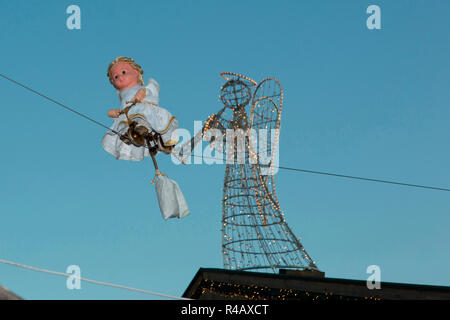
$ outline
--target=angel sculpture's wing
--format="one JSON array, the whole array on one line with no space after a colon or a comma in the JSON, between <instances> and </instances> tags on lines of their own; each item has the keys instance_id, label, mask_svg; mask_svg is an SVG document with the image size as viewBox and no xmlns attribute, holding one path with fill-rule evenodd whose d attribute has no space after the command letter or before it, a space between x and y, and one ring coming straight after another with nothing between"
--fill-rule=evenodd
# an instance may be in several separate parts
<instances>
[{"instance_id":1,"label":"angel sculpture's wing","mask_svg":"<svg viewBox=\"0 0 450 320\"><path fill-rule=\"evenodd\" d=\"M266 78L258 84L253 95L250 115L249 119L251 128L259 132L259 148L257 156L258 160L258 165L253 166L255 178L258 178L265 187L267 196L269 196L273 206L279 210L279 204L275 189L274 175L278 170L279 163L278 158L279 151L278 147L279 135L281 120L281 114L283 103L283 90L279 81L275 78Z\"/></svg>"}]
</instances>

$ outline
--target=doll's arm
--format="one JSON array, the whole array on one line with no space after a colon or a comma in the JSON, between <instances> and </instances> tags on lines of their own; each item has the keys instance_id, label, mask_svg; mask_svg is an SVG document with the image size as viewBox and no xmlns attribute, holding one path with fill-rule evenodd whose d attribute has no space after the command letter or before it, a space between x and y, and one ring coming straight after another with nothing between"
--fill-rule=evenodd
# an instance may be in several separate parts
<instances>
[{"instance_id":1,"label":"doll's arm","mask_svg":"<svg viewBox=\"0 0 450 320\"><path fill-rule=\"evenodd\" d=\"M141 88L136 94L132 100L126 102L129 103L139 103L143 101L146 96L146 90L145 88Z\"/></svg>"},{"instance_id":2,"label":"doll's arm","mask_svg":"<svg viewBox=\"0 0 450 320\"><path fill-rule=\"evenodd\" d=\"M120 109L110 109L108 112L108 116L112 118L118 118L120 115Z\"/></svg>"}]
</instances>

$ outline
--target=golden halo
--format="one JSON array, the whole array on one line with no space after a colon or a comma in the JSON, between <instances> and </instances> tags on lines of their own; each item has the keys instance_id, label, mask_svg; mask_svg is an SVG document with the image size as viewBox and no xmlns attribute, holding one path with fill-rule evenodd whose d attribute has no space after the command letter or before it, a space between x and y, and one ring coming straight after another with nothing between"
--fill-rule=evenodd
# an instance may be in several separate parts
<instances>
[{"instance_id":1,"label":"golden halo","mask_svg":"<svg viewBox=\"0 0 450 320\"><path fill-rule=\"evenodd\" d=\"M228 72L221 72L220 75L223 78L228 81L234 78L239 78L245 80L246 80L246 84L250 86L256 86L257 84L257 82L253 80L248 77L236 73Z\"/></svg>"}]
</instances>

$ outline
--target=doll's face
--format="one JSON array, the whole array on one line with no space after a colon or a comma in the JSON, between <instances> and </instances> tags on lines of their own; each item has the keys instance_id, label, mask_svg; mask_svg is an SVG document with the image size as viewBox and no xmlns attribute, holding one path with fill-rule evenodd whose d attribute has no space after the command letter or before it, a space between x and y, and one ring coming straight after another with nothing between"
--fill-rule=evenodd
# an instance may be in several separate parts
<instances>
[{"instance_id":1,"label":"doll's face","mask_svg":"<svg viewBox=\"0 0 450 320\"><path fill-rule=\"evenodd\" d=\"M116 89L120 90L134 86L139 84L139 75L138 71L129 64L125 62L119 62L114 65L111 69L111 77L113 84Z\"/></svg>"}]
</instances>

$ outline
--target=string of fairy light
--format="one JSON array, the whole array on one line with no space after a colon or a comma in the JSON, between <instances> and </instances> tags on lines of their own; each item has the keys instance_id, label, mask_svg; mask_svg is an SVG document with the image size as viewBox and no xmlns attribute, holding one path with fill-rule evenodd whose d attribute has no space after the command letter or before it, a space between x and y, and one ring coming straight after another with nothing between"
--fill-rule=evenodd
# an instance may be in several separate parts
<instances>
[{"instance_id":1,"label":"string of fairy light","mask_svg":"<svg viewBox=\"0 0 450 320\"><path fill-rule=\"evenodd\" d=\"M223 129L231 129L248 138L246 142L247 152L243 152L244 145L234 136L237 141L232 143L228 143L225 152L228 157L236 158L243 155L245 159L237 164L227 164L224 185L222 231L224 263L228 268L241 270L264 267L272 270L282 265L293 267L309 267L316 268L315 263L306 252L304 248L286 226L277 198L275 185L273 179L273 171L269 171L268 176L262 175L259 156L254 148L254 135L250 132L253 128L264 129L279 129L283 96L281 85L276 78L265 78L258 86L255 92L261 94L252 96L257 102L251 103L252 107L249 125L246 111L243 107L249 99L247 90L238 80L243 79L252 86L257 84L246 76L229 73L225 77L229 82L221 88L220 100L234 112L228 118L223 115L208 118L204 127L204 132L221 127L223 131L218 134L224 136ZM268 147L268 151L272 156L270 163L274 162L274 153L279 137L279 130L275 130L275 140ZM215 144L211 143L210 148L216 148ZM204 139L211 142L211 137ZM267 190L270 183L271 191ZM219 148L223 147L219 142Z\"/></svg>"},{"instance_id":2,"label":"string of fairy light","mask_svg":"<svg viewBox=\"0 0 450 320\"><path fill-rule=\"evenodd\" d=\"M241 171L233 176L240 176L241 180L240 182L244 190L254 190L254 196L250 198L248 194L240 194L242 203L243 202L247 201L247 205L250 211L246 218L252 221L247 222L242 214L240 217L241 222L236 224L238 225L245 224L245 232L239 232L234 248L229 250L240 252L242 257L243 262L242 266L237 265L236 268L250 267L254 265L261 265L260 257L264 257L261 254L252 252L254 249L253 241L258 242L265 257L269 262L269 266L274 264L270 261L274 254L271 249L267 244L261 231L259 225L260 224L256 219L257 215L253 213L249 202L253 199L255 200L263 226L267 226L267 219L264 217L260 195L255 185L258 180L252 180L248 178L246 167L241 165L237 168ZM245 111L239 108L234 108L234 119L239 118L246 120L246 116ZM259 261L255 263L251 261L245 262L253 254ZM248 232L249 226L256 234L256 240L252 239L254 233ZM236 147L236 153L242 153L242 151L237 144ZM235 124L241 121L236 121L233 125L233 129L238 129ZM243 230L240 228L235 229L238 231ZM223 249L227 249L226 245Z\"/></svg>"},{"instance_id":3,"label":"string of fairy light","mask_svg":"<svg viewBox=\"0 0 450 320\"><path fill-rule=\"evenodd\" d=\"M351 296L347 296L328 290L321 292L308 291L300 289L284 288L276 288L262 285L258 285L254 283L244 283L217 281L211 280L213 279L203 278L196 291L193 296L208 296L220 297L228 299L265 300L306 300L310 301L327 300L353 301L358 300L371 301L375 302L381 300L381 298L374 295L369 295L357 297Z\"/></svg>"},{"instance_id":4,"label":"string of fairy light","mask_svg":"<svg viewBox=\"0 0 450 320\"><path fill-rule=\"evenodd\" d=\"M249 190L249 183L254 182L246 178L245 166L239 165L240 166L227 167L227 173L224 186L224 198L223 221L223 251L225 264L230 261L230 268L242 269L244 267L262 263L259 261L255 262L251 259L259 260L259 255L250 253L252 248L251 242L255 231L257 240L268 258L271 256L267 249L264 242L261 242L261 234L258 229L258 223L253 220L250 224L244 220L243 208L248 210L247 217L251 219L255 219L255 215L253 211L254 205L250 202L254 199L256 199L258 209L264 225L266 224L261 209L261 205L259 202L259 194L255 191L255 196L250 198L248 194L243 194L241 190ZM235 105L233 106L232 100L224 97L230 96L226 92L222 95L224 86L222 87L221 98L225 105L230 104L233 108L233 118L228 120L234 130L239 129L241 121L246 122L247 118L244 110L239 107L240 99L236 96L236 88L233 86L234 99ZM242 154L242 146L232 144L228 144L229 148L226 154ZM240 252L242 264L236 259L229 259L230 252ZM232 173L231 177L239 176L240 178L233 181L242 184L238 186L233 186L227 178ZM228 199L237 199L232 205L227 204ZM239 213L234 212L236 207L240 208ZM226 210L231 207L230 213ZM229 76L223 78L230 80ZM256 85L256 81L250 84ZM237 90L243 90L239 86ZM239 173L234 173L235 169ZM238 223L234 219L239 219ZM236 228L240 226L244 228ZM232 243L232 247L228 246ZM241 204L246 201L246 204ZM253 190L255 184L253 183Z\"/></svg>"}]
</instances>

